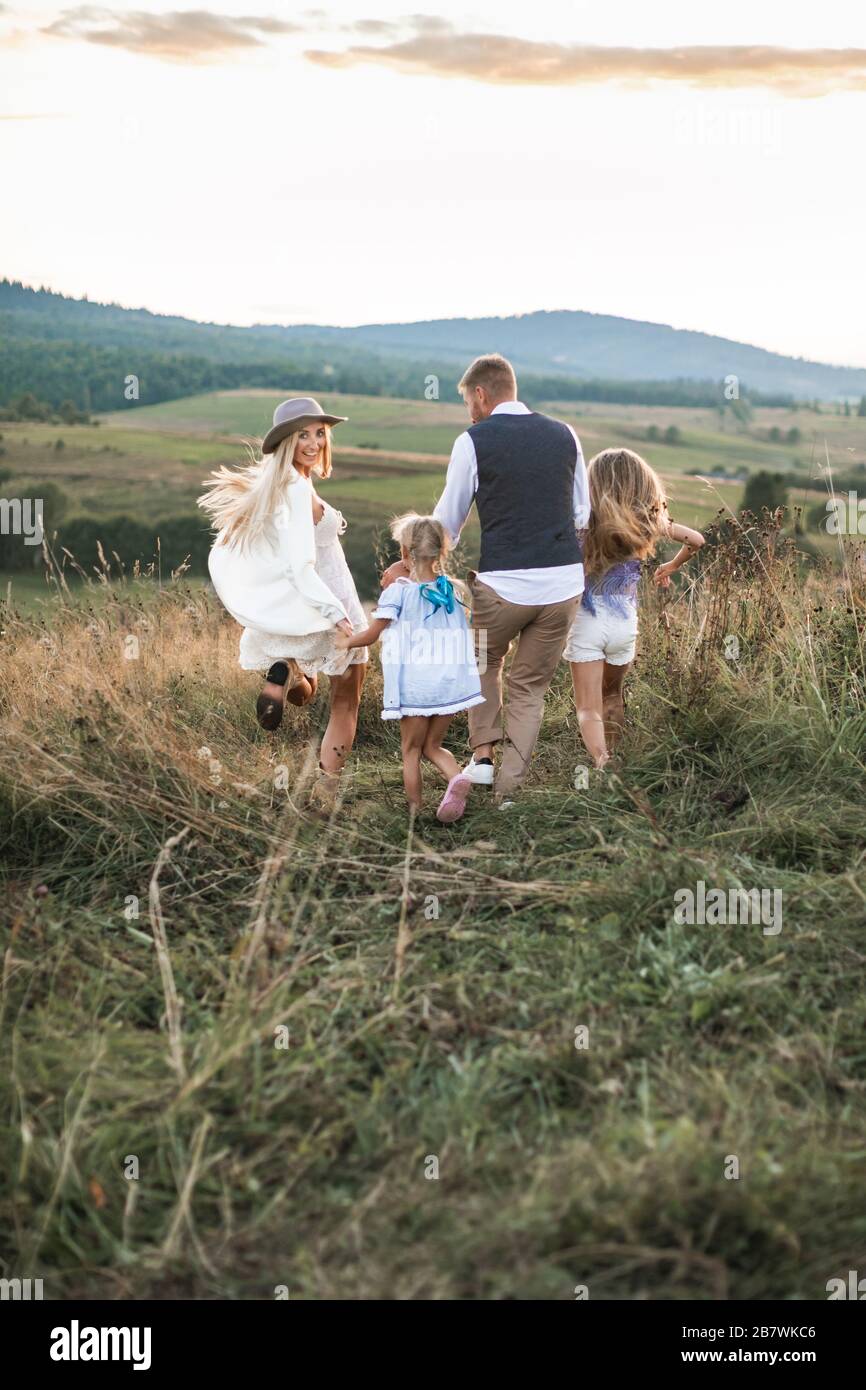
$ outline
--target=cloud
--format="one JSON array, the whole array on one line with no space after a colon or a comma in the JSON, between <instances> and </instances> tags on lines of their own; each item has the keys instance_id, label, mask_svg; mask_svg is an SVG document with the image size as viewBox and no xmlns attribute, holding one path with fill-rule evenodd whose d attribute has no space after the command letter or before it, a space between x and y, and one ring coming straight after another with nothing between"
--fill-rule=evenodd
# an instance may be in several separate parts
<instances>
[{"instance_id":1,"label":"cloud","mask_svg":"<svg viewBox=\"0 0 866 1390\"><path fill-rule=\"evenodd\" d=\"M718 45L646 48L535 41L501 34L464 32L440 16L415 14L394 20L369 18L336 24L324 9L306 9L289 21L263 16L234 16L199 10L152 13L85 5L67 9L41 33L122 49L167 61L189 63L216 62L238 51L261 48L273 37L329 29L346 37L344 48L306 50L305 59L333 70L374 63L405 74L460 78L495 85L573 86L615 82L638 85L650 82L676 82L706 88L760 87L787 96L819 96L839 90L866 90L866 49L793 49L769 45Z\"/></svg>"},{"instance_id":2,"label":"cloud","mask_svg":"<svg viewBox=\"0 0 866 1390\"><path fill-rule=\"evenodd\" d=\"M439 18L413 15L400 23L367 20L350 26L356 33L392 39L383 45L353 44L341 51L307 50L305 58L323 67L340 68L373 63L404 73L468 79L491 84L568 86L609 82L644 83L650 81L675 82L710 88L762 87L789 96L818 96L840 90L866 90L866 49L794 49L763 45L721 45L645 48L540 42L489 33L464 33Z\"/></svg>"},{"instance_id":3,"label":"cloud","mask_svg":"<svg viewBox=\"0 0 866 1390\"><path fill-rule=\"evenodd\" d=\"M41 30L47 35L115 47L163 60L181 62L205 62L220 58L237 50L262 46L269 37L300 32L304 26L268 17L243 16L234 17L201 10L167 12L160 14L141 11L119 12L93 6L81 6L63 12L58 19Z\"/></svg>"},{"instance_id":4,"label":"cloud","mask_svg":"<svg viewBox=\"0 0 866 1390\"><path fill-rule=\"evenodd\" d=\"M363 19L351 22L341 26L345 30L362 34L376 35L380 37L398 37L405 32L407 26L412 28L416 36L428 34L445 34L457 32L452 23L440 16L422 15L414 15L395 20Z\"/></svg>"}]
</instances>

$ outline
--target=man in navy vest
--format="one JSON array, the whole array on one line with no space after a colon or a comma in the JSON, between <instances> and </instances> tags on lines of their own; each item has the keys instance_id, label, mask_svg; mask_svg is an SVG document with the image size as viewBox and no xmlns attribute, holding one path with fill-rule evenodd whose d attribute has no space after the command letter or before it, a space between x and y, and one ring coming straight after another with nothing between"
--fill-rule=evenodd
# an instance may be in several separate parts
<instances>
[{"instance_id":1,"label":"man in navy vest","mask_svg":"<svg viewBox=\"0 0 866 1390\"><path fill-rule=\"evenodd\" d=\"M486 641L486 667L480 678L485 702L468 710L472 758L464 772L474 783L494 785L494 745L503 743L495 789L498 802L511 799L526 774L541 726L545 696L561 656L584 586L582 552L577 532L586 526L589 516L588 480L580 442L571 427L529 409L518 400L515 372L506 359L496 354L476 358L458 384L473 424L454 443L443 493L434 511L455 544L474 502L481 526L481 555L477 574L470 573L473 629ZM517 644L507 680L507 699L503 715L502 670L504 659L515 639ZM391 578L403 570L397 565L387 572Z\"/></svg>"}]
</instances>

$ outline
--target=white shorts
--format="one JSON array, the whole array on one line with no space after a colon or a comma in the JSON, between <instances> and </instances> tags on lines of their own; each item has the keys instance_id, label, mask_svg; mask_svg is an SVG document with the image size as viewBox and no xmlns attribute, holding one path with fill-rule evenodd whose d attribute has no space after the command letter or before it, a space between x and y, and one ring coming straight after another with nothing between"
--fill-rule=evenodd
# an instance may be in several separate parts
<instances>
[{"instance_id":1,"label":"white shorts","mask_svg":"<svg viewBox=\"0 0 866 1390\"><path fill-rule=\"evenodd\" d=\"M625 618L596 598L594 604L596 611L595 616L580 604L569 632L563 654L563 659L569 662L585 662L603 660L612 665L626 665L635 659L637 624L637 607L629 603L629 615Z\"/></svg>"}]
</instances>

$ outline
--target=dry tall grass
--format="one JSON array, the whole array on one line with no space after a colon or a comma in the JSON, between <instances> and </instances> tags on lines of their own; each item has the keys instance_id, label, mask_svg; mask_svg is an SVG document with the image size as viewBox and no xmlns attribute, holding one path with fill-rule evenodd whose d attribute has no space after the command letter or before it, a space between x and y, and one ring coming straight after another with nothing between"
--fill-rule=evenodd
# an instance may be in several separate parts
<instances>
[{"instance_id":1,"label":"dry tall grass","mask_svg":"<svg viewBox=\"0 0 866 1390\"><path fill-rule=\"evenodd\" d=\"M34 619L3 613L0 814L7 904L0 1035L6 1058L0 1213L3 1273L45 1278L47 1297L270 1297L284 1283L295 1297L571 1298L574 1283L589 1283L592 1297L824 1297L825 1280L863 1261L866 1233L861 1197L864 1055L862 793L865 743L862 569L804 574L770 520L729 530L676 591L644 593L641 658L628 693L629 732L614 772L574 790L580 751L564 671L554 690L533 779L513 813L496 815L478 795L457 827L406 821L395 736L379 719L379 675L370 673L346 797L332 818L305 809L324 701L292 716L274 739L253 724L254 681L236 668L236 631L207 596L172 584L144 599L129 587L83 612L58 599ZM784 930L676 926L672 894L697 881L782 890ZM741 1180L724 1179L729 1154L740 1157ZM589 1049L574 1048L577 1026L589 1027Z\"/></svg>"}]
</instances>

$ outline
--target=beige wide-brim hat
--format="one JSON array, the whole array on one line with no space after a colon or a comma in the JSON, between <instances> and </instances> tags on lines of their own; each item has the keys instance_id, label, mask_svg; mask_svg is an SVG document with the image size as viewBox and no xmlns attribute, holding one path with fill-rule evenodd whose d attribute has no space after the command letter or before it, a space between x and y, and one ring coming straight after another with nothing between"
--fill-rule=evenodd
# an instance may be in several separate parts
<instances>
[{"instance_id":1,"label":"beige wide-brim hat","mask_svg":"<svg viewBox=\"0 0 866 1390\"><path fill-rule=\"evenodd\" d=\"M281 403L274 412L273 425L263 440L262 452L266 454L274 451L283 439L310 424L319 424L334 425L345 421L349 418L325 413L322 407L313 397L301 397L287 400Z\"/></svg>"}]
</instances>

